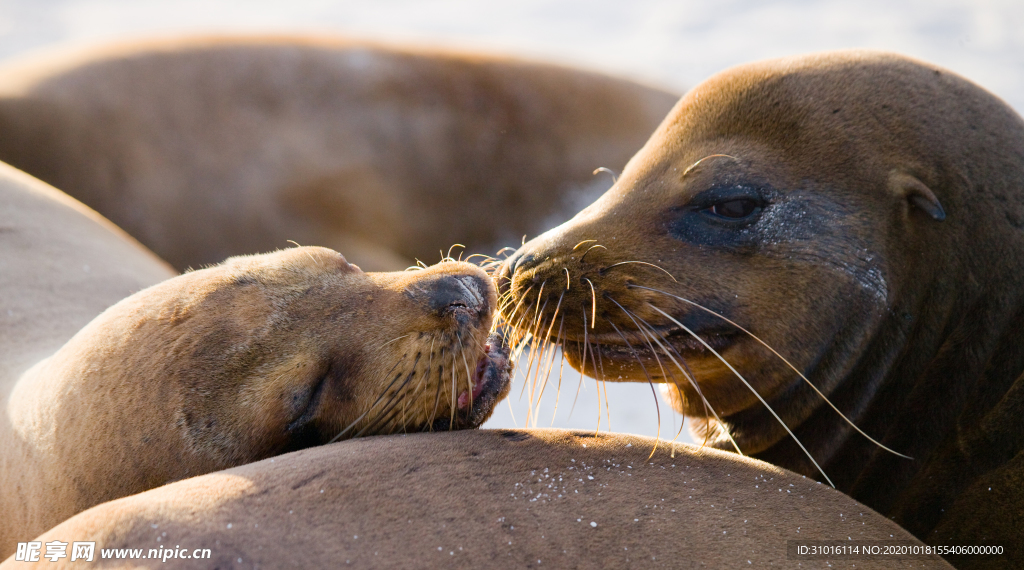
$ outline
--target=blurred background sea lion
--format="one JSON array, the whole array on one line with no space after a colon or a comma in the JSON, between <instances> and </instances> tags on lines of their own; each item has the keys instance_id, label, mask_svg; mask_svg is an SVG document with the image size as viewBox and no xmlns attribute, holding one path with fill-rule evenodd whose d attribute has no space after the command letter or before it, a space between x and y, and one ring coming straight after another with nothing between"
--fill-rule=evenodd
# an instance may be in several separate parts
<instances>
[{"instance_id":1,"label":"blurred background sea lion","mask_svg":"<svg viewBox=\"0 0 1024 570\"><path fill-rule=\"evenodd\" d=\"M610 186L610 176L593 176L598 166L620 170L676 101L678 95L602 75L539 63L423 48L393 47L343 39L274 36L163 40L64 50L11 63L0 70L0 159L53 185L94 208L179 269L218 262L231 255L269 251L293 242L334 248L366 270L392 270L435 259L457 242L474 252L487 254L545 229Z\"/></svg>"}]
</instances>

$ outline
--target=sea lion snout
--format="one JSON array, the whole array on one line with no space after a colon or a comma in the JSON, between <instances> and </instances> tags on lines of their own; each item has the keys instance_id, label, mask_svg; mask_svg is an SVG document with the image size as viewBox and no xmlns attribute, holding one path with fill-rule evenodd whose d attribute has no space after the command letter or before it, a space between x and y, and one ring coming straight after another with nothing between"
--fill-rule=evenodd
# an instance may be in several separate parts
<instances>
[{"instance_id":1,"label":"sea lion snout","mask_svg":"<svg viewBox=\"0 0 1024 570\"><path fill-rule=\"evenodd\" d=\"M471 275L443 275L425 286L429 289L429 305L432 310L442 315L454 315L458 317L466 317L473 316L477 318L485 317L491 313L491 305L489 301L489 292L494 288L487 276Z\"/></svg>"},{"instance_id":2,"label":"sea lion snout","mask_svg":"<svg viewBox=\"0 0 1024 570\"><path fill-rule=\"evenodd\" d=\"M374 274L384 279L392 281L392 287L399 291L411 304L409 309L427 316L446 328L463 329L480 328L488 329L493 318L497 301L497 291L491 278L479 267L470 263L449 261L422 270L387 274Z\"/></svg>"}]
</instances>

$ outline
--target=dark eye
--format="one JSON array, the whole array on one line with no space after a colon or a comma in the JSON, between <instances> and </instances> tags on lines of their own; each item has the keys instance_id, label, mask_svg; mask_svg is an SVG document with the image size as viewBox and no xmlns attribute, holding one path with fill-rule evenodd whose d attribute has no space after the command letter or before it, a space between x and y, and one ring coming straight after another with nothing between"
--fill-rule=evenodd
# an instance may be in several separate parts
<instances>
[{"instance_id":1,"label":"dark eye","mask_svg":"<svg viewBox=\"0 0 1024 570\"><path fill-rule=\"evenodd\" d=\"M713 205L707 210L712 214L724 218L736 220L746 218L760 210L760 204L754 200L745 198L737 199L720 202Z\"/></svg>"}]
</instances>

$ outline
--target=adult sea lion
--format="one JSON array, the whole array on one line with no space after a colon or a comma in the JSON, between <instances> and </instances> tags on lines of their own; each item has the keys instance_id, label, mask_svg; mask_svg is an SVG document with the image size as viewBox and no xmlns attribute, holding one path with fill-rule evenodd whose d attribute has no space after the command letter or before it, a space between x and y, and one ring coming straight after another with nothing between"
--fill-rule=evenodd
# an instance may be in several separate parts
<instances>
[{"instance_id":1,"label":"adult sea lion","mask_svg":"<svg viewBox=\"0 0 1024 570\"><path fill-rule=\"evenodd\" d=\"M230 259L222 264L164 280L115 303L72 336L67 325L126 292L172 274L164 264L95 214L57 191L3 165L0 192L4 207L0 224L0 262L5 316L0 329L4 341L3 416L0 425L0 557L13 553L16 542L25 541L87 507L179 480L342 438L403 431L460 429L479 426L508 390L508 349L497 332L489 336L495 305L494 283L478 266L453 261L417 271L366 274L331 249L306 247Z\"/></svg>"},{"instance_id":2,"label":"adult sea lion","mask_svg":"<svg viewBox=\"0 0 1024 570\"><path fill-rule=\"evenodd\" d=\"M284 247L288 241L332 247L367 270L402 270L417 259L431 260L457 242L486 254L529 233L536 234L584 205L610 185L610 178L591 174L601 166L619 170L677 100L678 95L593 73L506 58L417 47L388 46L333 37L196 37L121 44L84 50L63 50L6 64L0 72L0 158L67 192L103 214L179 269L218 262L229 256Z\"/></svg>"},{"instance_id":3,"label":"adult sea lion","mask_svg":"<svg viewBox=\"0 0 1024 570\"><path fill-rule=\"evenodd\" d=\"M600 379L668 383L677 410L693 417L696 437L811 476L827 477L841 490L892 519L929 544L1003 545L1012 551L1013 564L1024 565L1024 485L1024 423L1024 286L1024 122L1005 102L944 69L896 55L869 51L841 51L744 65L718 74L685 95L605 195L566 223L525 244L503 267L500 286L509 322L562 345L571 364ZM853 423L878 442L856 433Z\"/></svg>"},{"instance_id":4,"label":"adult sea lion","mask_svg":"<svg viewBox=\"0 0 1024 570\"><path fill-rule=\"evenodd\" d=\"M907 546L924 546L896 524L823 484L766 463L715 450L680 444L673 455L663 441L652 456L653 439L638 436L545 430L480 430L362 439L305 450L173 484L95 507L38 536L43 555L46 542L60 541L69 545L61 566L70 566L71 543L94 541L93 560L110 567L311 568L338 567L411 568L724 568L763 567L950 568L939 556L800 556L793 541L833 540L845 546L900 542ZM120 560L103 556L112 550L126 553ZM1 568L29 566L10 559ZM39 566L54 566L40 555ZM135 548L139 555L130 560L127 553Z\"/></svg>"}]
</instances>

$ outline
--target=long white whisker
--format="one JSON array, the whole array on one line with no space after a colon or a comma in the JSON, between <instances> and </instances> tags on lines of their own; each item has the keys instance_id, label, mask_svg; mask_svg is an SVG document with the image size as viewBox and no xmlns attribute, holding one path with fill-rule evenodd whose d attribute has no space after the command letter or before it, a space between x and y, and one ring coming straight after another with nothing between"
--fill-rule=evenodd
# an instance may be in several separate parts
<instances>
[{"instance_id":1,"label":"long white whisker","mask_svg":"<svg viewBox=\"0 0 1024 570\"><path fill-rule=\"evenodd\" d=\"M702 338L669 314L654 306L648 303L648 306L654 309L689 334L698 341L732 371L733 373L757 398L776 419L793 439L830 485L835 488L834 484L810 453L792 431L764 399L734 367L729 363Z\"/></svg>"},{"instance_id":2,"label":"long white whisker","mask_svg":"<svg viewBox=\"0 0 1024 570\"><path fill-rule=\"evenodd\" d=\"M660 428L661 424L660 407L657 403L657 394L653 385L653 381L638 354L618 327L610 319L608 323L613 328L630 350L631 354L640 366L652 390L652 393L656 401L656 411L658 422L658 434L660 437ZM659 438L656 438L656 442L649 457L652 457L657 449Z\"/></svg>"},{"instance_id":3,"label":"long white whisker","mask_svg":"<svg viewBox=\"0 0 1024 570\"><path fill-rule=\"evenodd\" d=\"M665 295L686 303L719 318L748 335L771 352L783 362L807 384L814 390L816 394L844 420L851 427L868 440L882 449L893 454L906 459L913 459L913 458L893 450L882 444L863 431L834 405L816 386L789 361L768 344L745 328L732 320L714 311L692 301L661 290L637 285L633 285L633 287L647 290Z\"/></svg>"}]
</instances>

